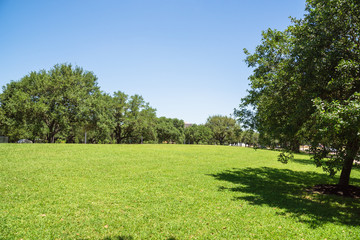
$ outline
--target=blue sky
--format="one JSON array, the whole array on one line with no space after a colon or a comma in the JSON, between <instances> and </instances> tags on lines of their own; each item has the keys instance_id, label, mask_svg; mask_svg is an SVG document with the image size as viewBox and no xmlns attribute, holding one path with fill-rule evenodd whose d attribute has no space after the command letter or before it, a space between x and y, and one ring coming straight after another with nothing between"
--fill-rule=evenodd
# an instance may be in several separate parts
<instances>
[{"instance_id":1,"label":"blue sky","mask_svg":"<svg viewBox=\"0 0 360 240\"><path fill-rule=\"evenodd\" d=\"M92 71L98 78L98 84L104 92L111 93L119 90L131 95L139 94L157 110L157 115L182 119L186 122L197 123L205 123L207 118L212 115L230 115L239 104L241 98L245 96L249 83L248 78L252 70L246 66L243 48L253 51L261 39L261 31L270 28L284 30L290 23L289 16L300 18L304 15L305 0L167 0L124 0L112 1L108 0L98 1L83 0L61 1L34 1L0 0L0 87L13 80L18 80L32 71L47 70L57 63L69 63L83 67L86 71Z\"/></svg>"}]
</instances>

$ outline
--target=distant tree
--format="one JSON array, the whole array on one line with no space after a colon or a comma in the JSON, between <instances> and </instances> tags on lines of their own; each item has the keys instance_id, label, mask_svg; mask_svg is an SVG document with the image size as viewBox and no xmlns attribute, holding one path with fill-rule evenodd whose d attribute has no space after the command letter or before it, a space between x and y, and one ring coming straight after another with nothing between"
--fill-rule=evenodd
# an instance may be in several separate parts
<instances>
[{"instance_id":1,"label":"distant tree","mask_svg":"<svg viewBox=\"0 0 360 240\"><path fill-rule=\"evenodd\" d=\"M3 131L5 120L4 111L1 107L0 105L0 134L1 136Z\"/></svg>"},{"instance_id":2,"label":"distant tree","mask_svg":"<svg viewBox=\"0 0 360 240\"><path fill-rule=\"evenodd\" d=\"M173 142L179 143L183 143L184 137L184 122L183 120L167 118L165 117L160 117L159 119L158 117L156 128L158 141L159 143L166 142L170 143Z\"/></svg>"},{"instance_id":3,"label":"distant tree","mask_svg":"<svg viewBox=\"0 0 360 240\"><path fill-rule=\"evenodd\" d=\"M242 132L241 133L241 138L240 136L241 142L242 142L248 145L250 145L257 146L259 142L258 143L259 138L259 134L256 132L250 129L251 130L246 130Z\"/></svg>"},{"instance_id":4,"label":"distant tree","mask_svg":"<svg viewBox=\"0 0 360 240\"><path fill-rule=\"evenodd\" d=\"M128 95L120 91L118 91L114 93L112 106L113 110L115 125L114 135L116 140L118 144L122 142L125 138L127 138L128 133L126 133L127 123L126 125L128 106Z\"/></svg>"},{"instance_id":5,"label":"distant tree","mask_svg":"<svg viewBox=\"0 0 360 240\"><path fill-rule=\"evenodd\" d=\"M211 142L212 138L212 132L210 128L206 126L201 124L199 125L193 124L193 125L185 129L185 135L186 143L191 144L207 144Z\"/></svg>"},{"instance_id":6,"label":"distant tree","mask_svg":"<svg viewBox=\"0 0 360 240\"><path fill-rule=\"evenodd\" d=\"M113 114L115 123L114 124L114 135L117 143L140 143L142 139L146 141L156 141L156 133L155 129L156 125L156 110L150 107L148 103L145 102L142 96L138 95L134 95L129 98L128 95L119 91L114 93L112 107Z\"/></svg>"},{"instance_id":7,"label":"distant tree","mask_svg":"<svg viewBox=\"0 0 360 240\"><path fill-rule=\"evenodd\" d=\"M211 129L213 136L214 141L215 141L221 145L225 144L226 143L230 143L234 141L236 131L241 127L237 124L235 119L225 116L216 115L208 118L206 124L204 125Z\"/></svg>"},{"instance_id":8,"label":"distant tree","mask_svg":"<svg viewBox=\"0 0 360 240\"><path fill-rule=\"evenodd\" d=\"M81 106L87 98L99 91L97 84L97 78L93 73L85 71L79 67L74 67L70 64L64 64L60 65L56 65L48 71L42 70L38 72L32 72L18 81L9 83L3 88L3 92L0 96L1 107L6 120L4 126L5 131L14 142L18 138L44 138L49 142L53 143L57 134L64 134L73 125L83 121L83 116L79 115Z\"/></svg>"},{"instance_id":9,"label":"distant tree","mask_svg":"<svg viewBox=\"0 0 360 240\"><path fill-rule=\"evenodd\" d=\"M179 131L179 135L177 141L178 143L182 143L184 142L185 134L185 124L184 120L179 119L175 118L172 118L172 121L175 128Z\"/></svg>"},{"instance_id":10,"label":"distant tree","mask_svg":"<svg viewBox=\"0 0 360 240\"><path fill-rule=\"evenodd\" d=\"M141 141L155 141L157 136L156 133L156 109L150 107L149 103L144 102L143 98L138 95L133 95L131 99L130 103L132 103L130 109L131 116L131 120L133 127L133 132L131 135L131 142L136 143L141 143Z\"/></svg>"},{"instance_id":11,"label":"distant tree","mask_svg":"<svg viewBox=\"0 0 360 240\"><path fill-rule=\"evenodd\" d=\"M86 130L87 136L87 142L98 143L112 143L112 138L113 130L115 126L115 121L113 113L112 103L112 97L105 93L98 92L90 97L87 101L82 112L82 116L85 116L85 121L81 122L79 129L82 129L83 137Z\"/></svg>"}]
</instances>

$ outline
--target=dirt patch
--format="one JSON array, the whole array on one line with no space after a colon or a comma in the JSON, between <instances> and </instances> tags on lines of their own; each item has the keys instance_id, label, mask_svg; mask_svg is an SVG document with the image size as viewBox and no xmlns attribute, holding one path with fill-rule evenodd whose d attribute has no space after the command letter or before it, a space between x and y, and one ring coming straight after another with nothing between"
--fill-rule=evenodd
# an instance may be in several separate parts
<instances>
[{"instance_id":1,"label":"dirt patch","mask_svg":"<svg viewBox=\"0 0 360 240\"><path fill-rule=\"evenodd\" d=\"M310 192L322 194L330 194L335 195L352 198L360 198L360 187L350 185L345 187L343 186L331 184L321 184L319 185L315 185L314 187L307 189Z\"/></svg>"}]
</instances>

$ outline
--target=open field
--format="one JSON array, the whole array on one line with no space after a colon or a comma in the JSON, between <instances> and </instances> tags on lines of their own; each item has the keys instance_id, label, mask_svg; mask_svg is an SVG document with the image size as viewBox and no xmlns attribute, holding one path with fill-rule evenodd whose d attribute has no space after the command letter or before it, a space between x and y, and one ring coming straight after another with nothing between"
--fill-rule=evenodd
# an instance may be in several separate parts
<instances>
[{"instance_id":1,"label":"open field","mask_svg":"<svg viewBox=\"0 0 360 240\"><path fill-rule=\"evenodd\" d=\"M296 155L294 161L284 165L276 161L277 152L234 147L174 145L109 145L21 144L0 144L0 239L192 239L360 239L360 200L312 194L305 191L306 187L321 183L336 183L337 179L332 179L313 165L306 155ZM354 169L352 173L352 184L360 185L360 169Z\"/></svg>"}]
</instances>

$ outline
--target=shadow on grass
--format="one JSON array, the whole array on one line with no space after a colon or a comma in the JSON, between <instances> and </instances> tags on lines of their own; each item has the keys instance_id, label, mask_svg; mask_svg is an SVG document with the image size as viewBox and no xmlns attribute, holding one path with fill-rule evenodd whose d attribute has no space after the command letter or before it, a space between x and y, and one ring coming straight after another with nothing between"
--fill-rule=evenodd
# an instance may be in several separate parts
<instances>
[{"instance_id":1,"label":"shadow on grass","mask_svg":"<svg viewBox=\"0 0 360 240\"><path fill-rule=\"evenodd\" d=\"M330 222L358 226L360 225L360 201L357 199L344 198L336 196L313 194L306 192L306 188L323 183L327 183L332 180L325 174L321 174L313 172L300 172L287 169L280 169L264 167L260 168L255 168L233 169L211 175L217 180L230 182L237 185L233 187L219 187L219 191L230 191L240 193L234 200L244 200L255 205L266 205L273 208L278 208L284 211L282 214L288 214L292 217L296 218L298 221L306 223L315 228Z\"/></svg>"},{"instance_id":2,"label":"shadow on grass","mask_svg":"<svg viewBox=\"0 0 360 240\"><path fill-rule=\"evenodd\" d=\"M316 166L315 162L314 160L310 158L308 159L303 159L295 158L291 160L290 163L292 162L299 163L305 165L311 165ZM352 169L356 171L360 170L360 164L354 164ZM295 155L301 155L299 154L309 156L309 154L305 153L298 153Z\"/></svg>"},{"instance_id":3,"label":"shadow on grass","mask_svg":"<svg viewBox=\"0 0 360 240\"><path fill-rule=\"evenodd\" d=\"M290 161L292 162L299 163L305 165L311 165L316 166L314 160L310 159L303 159L294 158L294 159Z\"/></svg>"},{"instance_id":4,"label":"shadow on grass","mask_svg":"<svg viewBox=\"0 0 360 240\"><path fill-rule=\"evenodd\" d=\"M108 237L107 237L101 240L131 240L135 239L131 236L110 236ZM176 240L176 238L172 237L170 237L165 240Z\"/></svg>"},{"instance_id":5,"label":"shadow on grass","mask_svg":"<svg viewBox=\"0 0 360 240\"><path fill-rule=\"evenodd\" d=\"M291 160L290 163L292 162L301 164L306 165L311 165L316 166L316 165L313 159L301 159L295 158ZM353 171L359 171L360 169L360 164L356 164L356 165L354 164L352 168ZM355 179L354 182L360 183L360 179Z\"/></svg>"},{"instance_id":6,"label":"shadow on grass","mask_svg":"<svg viewBox=\"0 0 360 240\"><path fill-rule=\"evenodd\" d=\"M110 236L103 239L104 240L131 240L135 239L131 236Z\"/></svg>"}]
</instances>

